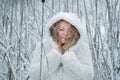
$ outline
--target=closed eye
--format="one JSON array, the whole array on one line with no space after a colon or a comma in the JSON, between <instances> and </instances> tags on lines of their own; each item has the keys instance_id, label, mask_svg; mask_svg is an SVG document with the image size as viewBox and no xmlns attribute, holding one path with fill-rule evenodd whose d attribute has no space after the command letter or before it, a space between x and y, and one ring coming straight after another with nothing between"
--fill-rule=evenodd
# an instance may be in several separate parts
<instances>
[{"instance_id":1,"label":"closed eye","mask_svg":"<svg viewBox=\"0 0 120 80\"><path fill-rule=\"evenodd\" d=\"M63 30L65 29L62 28L58 29L58 31L65 31Z\"/></svg>"}]
</instances>

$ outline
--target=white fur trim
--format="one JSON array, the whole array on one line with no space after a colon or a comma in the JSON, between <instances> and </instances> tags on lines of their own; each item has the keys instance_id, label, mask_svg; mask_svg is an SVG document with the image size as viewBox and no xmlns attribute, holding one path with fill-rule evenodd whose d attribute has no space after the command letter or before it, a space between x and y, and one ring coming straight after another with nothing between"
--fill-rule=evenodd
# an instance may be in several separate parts
<instances>
[{"instance_id":1,"label":"white fur trim","mask_svg":"<svg viewBox=\"0 0 120 80\"><path fill-rule=\"evenodd\" d=\"M47 23L46 27L48 27L48 28L52 26L53 24L62 19L68 22L76 27L76 30L77 28L81 36L80 40L84 40L85 37L83 36L87 36L85 34L85 26L82 26L82 25L79 18L73 13L61 12L52 17L48 23Z\"/></svg>"}]
</instances>

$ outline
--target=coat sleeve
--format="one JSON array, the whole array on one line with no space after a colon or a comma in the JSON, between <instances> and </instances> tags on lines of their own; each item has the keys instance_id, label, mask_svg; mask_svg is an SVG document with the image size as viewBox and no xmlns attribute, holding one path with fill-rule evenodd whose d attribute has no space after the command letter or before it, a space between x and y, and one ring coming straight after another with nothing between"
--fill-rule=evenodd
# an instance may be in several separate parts
<instances>
[{"instance_id":1,"label":"coat sleeve","mask_svg":"<svg viewBox=\"0 0 120 80\"><path fill-rule=\"evenodd\" d=\"M35 53L34 53L32 62L31 67L31 79L34 80L41 80L39 79L40 77L40 65L42 65L41 76L43 80L46 78L50 78L50 76L58 67L60 63L60 53L54 48L53 48L47 53L42 54L42 59L39 59L41 58L40 55L41 55L40 48L41 47L40 44L40 43L36 45ZM51 47L47 45L47 47L51 48ZM42 60L42 64L40 64L41 60ZM44 48L47 49L49 48Z\"/></svg>"},{"instance_id":2,"label":"coat sleeve","mask_svg":"<svg viewBox=\"0 0 120 80\"><path fill-rule=\"evenodd\" d=\"M81 47L80 46L76 52L78 53L76 53L70 50L65 53L62 57L62 61L64 68L69 74L70 75L76 78L76 80L89 80L87 79L92 80L93 80L93 68L92 61L90 53L89 48L85 43L84 45L80 45Z\"/></svg>"}]
</instances>

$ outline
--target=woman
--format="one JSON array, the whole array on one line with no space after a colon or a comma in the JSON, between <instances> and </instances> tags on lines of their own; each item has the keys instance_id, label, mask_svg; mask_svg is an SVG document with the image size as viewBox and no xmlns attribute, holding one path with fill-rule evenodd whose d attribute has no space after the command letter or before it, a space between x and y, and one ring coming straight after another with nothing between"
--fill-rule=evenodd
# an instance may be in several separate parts
<instances>
[{"instance_id":1,"label":"woman","mask_svg":"<svg viewBox=\"0 0 120 80\"><path fill-rule=\"evenodd\" d=\"M41 47L40 43L37 44L33 58L32 64L31 79L34 80L39 80L40 76L42 80L92 80L93 78L93 68L92 61L89 48L87 43L84 37L85 37L85 31L83 27L81 26L80 21L76 15L72 13L68 13L62 12L56 15L48 22L47 27L49 27L50 35L53 38L49 40L44 40L42 48L43 46L44 50L44 53L41 53L40 49ZM41 68L41 76L40 73L40 65L43 66ZM42 59L40 59L40 55L42 55ZM40 64L40 61L43 62Z\"/></svg>"}]
</instances>

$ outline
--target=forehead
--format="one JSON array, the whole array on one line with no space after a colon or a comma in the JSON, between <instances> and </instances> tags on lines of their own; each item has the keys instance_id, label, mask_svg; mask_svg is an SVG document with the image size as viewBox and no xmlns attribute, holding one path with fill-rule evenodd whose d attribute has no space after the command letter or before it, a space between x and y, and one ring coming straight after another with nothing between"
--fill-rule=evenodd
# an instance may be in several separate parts
<instances>
[{"instance_id":1,"label":"forehead","mask_svg":"<svg viewBox=\"0 0 120 80\"><path fill-rule=\"evenodd\" d=\"M66 28L71 28L72 27L71 24L65 21L60 21L58 25L59 25L60 28L63 28L61 27Z\"/></svg>"}]
</instances>

